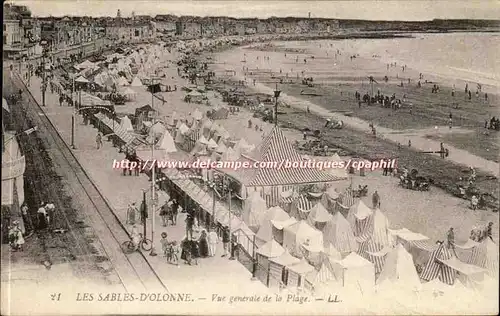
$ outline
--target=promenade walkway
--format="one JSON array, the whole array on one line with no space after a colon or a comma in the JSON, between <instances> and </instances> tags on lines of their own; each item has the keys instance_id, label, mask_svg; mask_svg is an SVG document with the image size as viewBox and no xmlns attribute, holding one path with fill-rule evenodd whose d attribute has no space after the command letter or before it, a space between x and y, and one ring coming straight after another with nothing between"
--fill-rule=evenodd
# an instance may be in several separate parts
<instances>
[{"instance_id":1,"label":"promenade walkway","mask_svg":"<svg viewBox=\"0 0 500 316\"><path fill-rule=\"evenodd\" d=\"M272 292L259 281L251 281L251 273L237 261L231 261L226 257L222 258L222 244L218 245L217 255L211 258L199 259L199 266L189 266L181 262L179 266L168 264L162 254L159 239L161 232L167 232L170 240L181 240L185 235L184 213L179 215L177 226L162 227L160 218L157 211L155 217L155 246L159 256L147 258L150 263L172 293L186 292L198 297L206 297L210 299L211 293L230 294L234 295L257 294L262 295ZM151 187L146 176L123 176L121 170L112 169L113 159L124 159L123 155L107 141L102 148L97 151L95 141L97 131L90 125L82 125L81 116L77 116L77 130L74 153L91 178L108 201L123 224L130 230L131 226L126 225L126 216L128 204L135 203L139 204L142 198L142 189L147 190ZM71 118L74 108L65 106L60 108L57 95L51 94L49 90L46 96L46 106L43 110L60 132L61 136L69 143L71 136ZM41 97L40 86L41 82L40 78L32 78L31 89L33 95L38 101ZM151 220L151 215L147 223L148 235L150 234ZM138 227L140 232L142 228Z\"/></svg>"}]
</instances>

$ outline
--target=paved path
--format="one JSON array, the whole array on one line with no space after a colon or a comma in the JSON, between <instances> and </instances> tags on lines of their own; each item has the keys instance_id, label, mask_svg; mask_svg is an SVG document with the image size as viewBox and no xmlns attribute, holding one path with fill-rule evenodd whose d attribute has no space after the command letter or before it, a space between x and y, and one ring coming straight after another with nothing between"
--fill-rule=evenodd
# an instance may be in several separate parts
<instances>
[{"instance_id":1,"label":"paved path","mask_svg":"<svg viewBox=\"0 0 500 316\"><path fill-rule=\"evenodd\" d=\"M222 293L243 295L247 293L252 294L256 293L265 294L272 292L259 281L251 281L251 274L241 263L222 258L222 243L218 248L218 254L211 258L201 259L198 266L189 266L182 263L178 266L168 264L161 254L155 257L148 257L149 262L166 285L171 293L187 292L200 297L206 297L208 293ZM112 169L112 159L124 159L123 155L108 142L104 142L104 147L97 151L95 145L95 138L97 131L90 125L86 126L81 123L81 118L78 118L74 153L91 178L108 201L123 224L126 223L127 206L134 202L139 204L142 198L142 189L148 190L150 186L146 176L123 176L121 170ZM44 111L66 141L69 142L71 138L71 118L74 109L66 106L60 107L57 95L51 94L49 90L46 96L46 107ZM180 214L177 226L162 227L157 211L155 217L155 244L157 251L161 253L161 247L158 241L160 233L164 231L168 233L169 239L180 241L185 235L184 214ZM31 87L35 98L41 98L40 88L41 80L37 78L32 78ZM148 232L152 222L148 221ZM168 198L160 195L160 200Z\"/></svg>"},{"instance_id":2,"label":"paved path","mask_svg":"<svg viewBox=\"0 0 500 316\"><path fill-rule=\"evenodd\" d=\"M309 101L288 95L282 92L280 99L287 104L294 108L305 111L309 107L311 112L324 118L333 118L337 120L342 120L347 126L356 130L368 133L370 130L368 122L359 118L347 116L329 111ZM459 149L448 144L444 146L449 149L450 155L447 159L459 164L466 166L473 166L477 169L498 176L500 172L500 165L496 162L485 159L475 155L465 150ZM411 140L412 147L420 151L437 150L440 148L440 142L422 137L418 135L409 136L393 129L376 126L377 132L377 137L388 140L395 143L408 144L408 140ZM272 95L274 90L258 82L250 88L257 92ZM233 80L245 80L244 74L237 67L235 68L236 74ZM227 65L223 64L217 66L226 69Z\"/></svg>"}]
</instances>

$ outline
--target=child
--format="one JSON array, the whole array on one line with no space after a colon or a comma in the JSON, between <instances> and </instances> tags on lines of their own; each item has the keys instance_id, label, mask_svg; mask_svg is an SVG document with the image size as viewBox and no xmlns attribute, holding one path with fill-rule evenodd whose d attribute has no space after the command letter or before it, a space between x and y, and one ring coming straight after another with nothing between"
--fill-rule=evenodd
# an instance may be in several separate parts
<instances>
[{"instance_id":1,"label":"child","mask_svg":"<svg viewBox=\"0 0 500 316\"><path fill-rule=\"evenodd\" d=\"M180 249L177 243L177 241L173 241L171 244L170 257L170 261L168 262L171 262L177 265L179 265L178 254L180 253Z\"/></svg>"},{"instance_id":2,"label":"child","mask_svg":"<svg viewBox=\"0 0 500 316\"><path fill-rule=\"evenodd\" d=\"M162 250L165 258L168 254L169 243L167 239L167 235L168 236L166 232L162 232L164 233L161 233L161 238L160 242L162 246Z\"/></svg>"}]
</instances>

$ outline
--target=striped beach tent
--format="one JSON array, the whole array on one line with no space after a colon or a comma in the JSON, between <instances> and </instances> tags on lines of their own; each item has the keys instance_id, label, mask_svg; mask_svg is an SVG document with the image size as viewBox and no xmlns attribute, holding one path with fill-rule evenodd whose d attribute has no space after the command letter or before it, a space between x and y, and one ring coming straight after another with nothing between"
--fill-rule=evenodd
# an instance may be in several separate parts
<instances>
[{"instance_id":1,"label":"striped beach tent","mask_svg":"<svg viewBox=\"0 0 500 316\"><path fill-rule=\"evenodd\" d=\"M358 242L362 242L369 239L372 235L373 231L373 211L360 199L355 205L351 206L347 219L351 225L353 229L355 236L358 237Z\"/></svg>"},{"instance_id":2,"label":"striped beach tent","mask_svg":"<svg viewBox=\"0 0 500 316\"><path fill-rule=\"evenodd\" d=\"M384 266L386 256L391 249L390 247L385 247L381 245L376 243L372 236L370 238L364 241L359 243L359 247L357 252L359 255L373 263L375 267L375 273L381 272Z\"/></svg>"},{"instance_id":3,"label":"striped beach tent","mask_svg":"<svg viewBox=\"0 0 500 316\"><path fill-rule=\"evenodd\" d=\"M348 187L344 192L340 193L338 198L336 200L335 211L343 212L343 216L347 216L349 210L355 203L355 201L351 187Z\"/></svg>"},{"instance_id":4,"label":"striped beach tent","mask_svg":"<svg viewBox=\"0 0 500 316\"><path fill-rule=\"evenodd\" d=\"M294 203L296 205L292 205L292 216L296 217L299 220L303 220L307 219L309 212L312 208L314 205L312 201L307 197L307 195L302 194L296 199Z\"/></svg>"},{"instance_id":5,"label":"striped beach tent","mask_svg":"<svg viewBox=\"0 0 500 316\"><path fill-rule=\"evenodd\" d=\"M499 254L498 245L493 242L490 238L486 238L475 247L472 248L472 252L470 256L466 262L486 269L488 274L493 277L498 277L499 267Z\"/></svg>"},{"instance_id":6,"label":"striped beach tent","mask_svg":"<svg viewBox=\"0 0 500 316\"><path fill-rule=\"evenodd\" d=\"M333 217L331 221L327 222L323 232L324 242L325 247L332 245L337 250L341 253L349 253L358 250L358 244L356 241L354 234L350 225L348 222L340 212L337 212Z\"/></svg>"},{"instance_id":7,"label":"striped beach tent","mask_svg":"<svg viewBox=\"0 0 500 316\"><path fill-rule=\"evenodd\" d=\"M445 247L444 243L441 243L436 250L433 251L428 261L420 275L421 280L429 281L433 280L437 278L442 282L449 285L453 285L456 278L456 271L444 264L437 259L448 260L453 256L450 250Z\"/></svg>"}]
</instances>

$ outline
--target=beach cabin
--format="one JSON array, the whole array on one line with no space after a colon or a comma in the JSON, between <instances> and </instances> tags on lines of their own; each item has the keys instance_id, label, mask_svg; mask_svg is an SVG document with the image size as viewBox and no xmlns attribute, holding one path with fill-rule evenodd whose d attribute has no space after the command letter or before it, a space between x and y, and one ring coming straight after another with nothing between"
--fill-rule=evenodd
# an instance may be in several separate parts
<instances>
[{"instance_id":1,"label":"beach cabin","mask_svg":"<svg viewBox=\"0 0 500 316\"><path fill-rule=\"evenodd\" d=\"M270 240L256 250L256 257L258 265L257 276L267 287L269 283L270 273L269 271L270 269L269 259L279 257L284 254L285 250L282 246L273 239Z\"/></svg>"},{"instance_id":2,"label":"beach cabin","mask_svg":"<svg viewBox=\"0 0 500 316\"><path fill-rule=\"evenodd\" d=\"M313 266L308 263L306 259L302 259L299 263L294 264L287 267L288 270L287 287L296 287L298 288L305 287L306 280L306 276L315 270Z\"/></svg>"},{"instance_id":3,"label":"beach cabin","mask_svg":"<svg viewBox=\"0 0 500 316\"><path fill-rule=\"evenodd\" d=\"M375 284L375 272L373 263L372 263L353 252L347 256L342 260L336 261L333 265L334 276L342 286L349 288L354 288L371 289Z\"/></svg>"},{"instance_id":4,"label":"beach cabin","mask_svg":"<svg viewBox=\"0 0 500 316\"><path fill-rule=\"evenodd\" d=\"M284 228L284 233L283 246L289 250L292 254L296 254L299 256L304 256L304 251L303 246L307 244L308 251L313 249L313 252L319 252L323 250L323 234L318 230L312 227L305 221L301 221Z\"/></svg>"},{"instance_id":5,"label":"beach cabin","mask_svg":"<svg viewBox=\"0 0 500 316\"><path fill-rule=\"evenodd\" d=\"M291 255L288 250L285 249L285 252L281 256L269 259L269 274L270 274L268 287L273 288L281 288L279 287L287 284L288 276L288 272L287 267L295 264L300 263L300 259L297 258Z\"/></svg>"}]
</instances>

